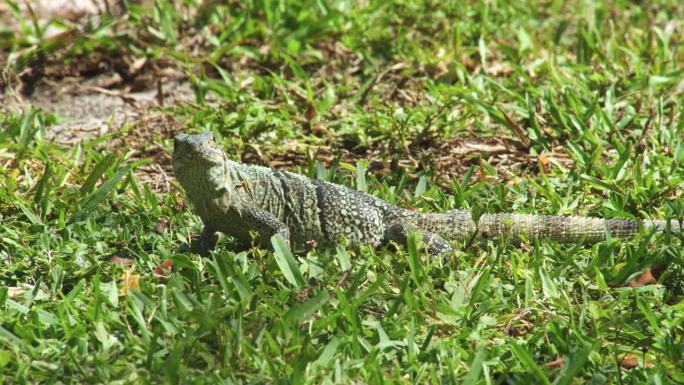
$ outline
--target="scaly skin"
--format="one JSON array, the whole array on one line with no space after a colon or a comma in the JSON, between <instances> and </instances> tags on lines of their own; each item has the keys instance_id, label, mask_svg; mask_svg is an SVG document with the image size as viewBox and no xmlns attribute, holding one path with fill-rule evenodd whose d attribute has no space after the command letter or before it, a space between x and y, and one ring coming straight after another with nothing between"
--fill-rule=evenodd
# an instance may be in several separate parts
<instances>
[{"instance_id":1,"label":"scaly skin","mask_svg":"<svg viewBox=\"0 0 684 385\"><path fill-rule=\"evenodd\" d=\"M247 244L251 241L253 233L263 245L267 246L272 236L279 233L288 241L303 242L314 241L321 245L333 245L345 238L355 245L380 246L390 241L405 243L409 231L421 232L430 254L436 255L451 252L453 247L445 240L467 240L477 236L494 238L501 237L517 241L524 239L550 239L562 242L597 242L605 239L607 229L614 237L631 237L645 227L663 231L667 226L665 221L608 220L580 217L540 216L516 214L486 214L481 216L476 224L467 210L454 210L443 213L421 214L401 208L375 197L343 186L309 178L285 171L237 163L228 159L224 152L215 144L211 132L197 135L177 135L174 144L173 167L177 177L205 226L201 238L202 247L207 250L212 249L218 240L218 232L231 235ZM680 223L671 222L670 229L680 231Z\"/></svg>"}]
</instances>

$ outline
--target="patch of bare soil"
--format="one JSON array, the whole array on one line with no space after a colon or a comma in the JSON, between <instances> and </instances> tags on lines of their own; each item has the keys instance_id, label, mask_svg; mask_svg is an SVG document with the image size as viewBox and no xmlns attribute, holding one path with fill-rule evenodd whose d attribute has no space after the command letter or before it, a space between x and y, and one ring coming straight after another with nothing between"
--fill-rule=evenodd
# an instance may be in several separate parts
<instances>
[{"instance_id":1,"label":"patch of bare soil","mask_svg":"<svg viewBox=\"0 0 684 385\"><path fill-rule=\"evenodd\" d=\"M49 127L48 138L62 144L68 145L116 131L127 124L136 127L142 122L148 120L151 112L162 106L192 100L194 95L188 83L181 79L159 79L157 87L150 85L134 92L125 86L121 88L108 88L107 83L117 75L102 74L89 79L77 77L64 78L58 81L45 80L40 82L31 96L22 100L16 104L24 108L31 106L39 108L44 111L57 114L61 118L59 123Z\"/></svg>"},{"instance_id":2,"label":"patch of bare soil","mask_svg":"<svg viewBox=\"0 0 684 385\"><path fill-rule=\"evenodd\" d=\"M136 121L136 128L118 137L111 143L111 147L128 149L134 151L130 154L133 159L151 159L150 163L136 168L136 175L141 182L147 183L154 192L170 191L173 174L171 163L171 154L158 143L152 140L156 137L171 138L185 129L183 124L170 115L160 111L148 111Z\"/></svg>"},{"instance_id":3,"label":"patch of bare soil","mask_svg":"<svg viewBox=\"0 0 684 385\"><path fill-rule=\"evenodd\" d=\"M463 139L454 139L437 143L432 147L423 150L424 157L429 158L438 172L437 177L442 181L450 184L451 179L455 176L461 176L472 166L476 167L476 175L480 180L495 176L497 180L509 180L522 173L536 173L542 171L548 172L551 164L567 165L571 160L559 149L550 153L545 153L536 158L529 155L529 151L510 141L494 137L489 138L477 137ZM483 163L484 161L496 169L500 173L497 175L488 175Z\"/></svg>"},{"instance_id":4,"label":"patch of bare soil","mask_svg":"<svg viewBox=\"0 0 684 385\"><path fill-rule=\"evenodd\" d=\"M287 168L296 165L305 166L311 158L322 162L327 166L333 165L339 157L346 162L353 163L364 158L369 164L369 171L375 173L395 172L400 169L407 170L435 170L435 177L443 188L450 188L452 179L462 177L471 166L475 166L474 177L478 180L493 178L499 181L510 181L517 175L543 172L548 172L553 165L564 167L571 165L571 159L559 148L536 157L530 156L529 152L523 149L513 142L499 138L470 137L428 142L412 149L409 153L397 156L389 149L380 144L364 152L353 151L346 148L312 147L292 142L285 145L285 151L274 154L262 154L254 152L246 152L241 161L278 168ZM483 164L485 162L495 168L499 175L489 175Z\"/></svg>"},{"instance_id":5,"label":"patch of bare soil","mask_svg":"<svg viewBox=\"0 0 684 385\"><path fill-rule=\"evenodd\" d=\"M92 77L72 76L56 79L42 79L36 84L34 92L29 97L22 97L17 93L6 95L4 105L8 108L18 110L37 108L57 115L59 119L58 123L48 127L46 138L62 145L69 146L110 133L121 133L114 136L112 140L104 144L116 152L131 152L130 157L134 159L153 159L150 164L139 167L136 171L138 177L156 191L168 190L170 186L170 155L153 139L171 137L183 128L182 124L168 114L161 111L161 107L175 105L194 100L194 94L189 84L182 76L170 77L156 77L156 82L138 82L134 91L131 84L122 81L116 73L107 72Z\"/></svg>"},{"instance_id":6,"label":"patch of bare soil","mask_svg":"<svg viewBox=\"0 0 684 385\"><path fill-rule=\"evenodd\" d=\"M104 145L120 152L131 152L134 159L151 158L153 162L137 169L139 176L157 190L169 189L169 154L152 140L157 137L168 137L183 127L159 108L194 100L194 94L184 74L162 59L150 62L127 51L113 57L110 53L95 51L72 64L66 64L58 51L47 54L36 50L30 61L18 68L5 67L0 84L0 105L2 109L18 112L30 108L36 108L57 115L58 123L48 127L47 138L63 145L71 145L107 134L122 132ZM86 16L96 23L101 13L116 14L120 2L116 0L38 0L34 2L19 2L19 8L25 17L41 25L49 25L50 18L77 22ZM75 38L76 30L54 30L47 33L48 37L60 42L60 46L68 46ZM18 28L16 20L5 4L0 4L0 21L8 23L10 30Z\"/></svg>"}]
</instances>

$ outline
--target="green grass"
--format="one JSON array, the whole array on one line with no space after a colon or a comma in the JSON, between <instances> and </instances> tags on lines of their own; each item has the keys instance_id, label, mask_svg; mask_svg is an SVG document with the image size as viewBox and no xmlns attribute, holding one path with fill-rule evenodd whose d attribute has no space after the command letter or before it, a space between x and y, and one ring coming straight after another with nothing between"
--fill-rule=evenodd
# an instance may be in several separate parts
<instances>
[{"instance_id":1,"label":"green grass","mask_svg":"<svg viewBox=\"0 0 684 385\"><path fill-rule=\"evenodd\" d=\"M451 260L430 261L415 239L395 249L306 249L238 252L226 237L209 258L188 251L202 224L190 211L176 182L168 191L156 191L140 179L139 168L155 161L149 154L141 158L119 142L140 147L156 144L170 153L171 135L156 132L142 142L129 140L139 127L131 126L72 148L62 148L45 137L59 117L31 109L0 112L0 374L3 383L311 383L662 384L684 382L684 255L681 236L644 234L635 240L612 240L595 245L476 243L457 252ZM358 188L393 202L427 212L463 207L477 212L512 211L545 214L576 214L615 218L684 218L684 54L680 43L684 10L676 0L652 3L569 1L482 2L290 1L207 2L194 12L195 1L156 1L154 9L130 5L125 17L106 18L73 41L59 43L42 37L45 27L16 11L20 34L0 29L0 48L15 59L6 68L15 74L28 65L82 62L99 58L141 57L186 71L195 90L196 102L169 106L160 111L182 123L178 131L215 131L232 157L266 163L275 159L299 159L288 167L301 173ZM461 166L441 170L439 145L455 139L506 140L508 157L464 155ZM109 262L112 255L133 259L140 287L121 294L123 267ZM665 268L657 284L635 288L619 287L649 266ZM153 273L166 260L173 260L172 272L165 279ZM15 297L7 287L30 285L29 291ZM620 365L626 355L637 356L637 368ZM318 148L326 155L327 166L315 160Z\"/></svg>"}]
</instances>

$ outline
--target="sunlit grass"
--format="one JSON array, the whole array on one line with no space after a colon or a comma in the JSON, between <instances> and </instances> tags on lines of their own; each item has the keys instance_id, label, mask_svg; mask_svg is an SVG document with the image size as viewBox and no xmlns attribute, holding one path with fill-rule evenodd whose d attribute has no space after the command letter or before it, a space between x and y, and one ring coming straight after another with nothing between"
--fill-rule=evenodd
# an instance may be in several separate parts
<instances>
[{"instance_id":1,"label":"sunlit grass","mask_svg":"<svg viewBox=\"0 0 684 385\"><path fill-rule=\"evenodd\" d=\"M430 261L414 239L398 248L351 250L340 244L336 249L254 250L239 253L225 237L210 257L192 253L192 240L202 228L176 183L167 191L158 191L142 181L137 170L151 159L110 143L136 131L135 125L72 148L59 147L45 136L59 117L31 109L0 113L0 250L3 287L0 291L0 371L5 382L86 383L502 383L674 383L684 381L682 237L644 234L633 240L612 240L591 246L475 242L446 261ZM157 1L154 9L131 5L124 15L87 28L84 35L63 46L42 38L41 29L17 11L20 34L0 33L0 47L21 56L7 68L16 75L26 65L36 66L36 52L71 63L99 56L141 58L185 71L195 91L195 101L161 109L184 124L179 130L216 132L231 157L267 164L274 159L303 174L351 186L406 207L428 212L467 207L476 213L500 211L627 218L683 218L684 162L682 95L681 8L676 1L653 4L573 2L396 2L252 1L225 4ZM462 165L446 169L439 145L466 138L483 144L462 157ZM649 267L662 272L657 283L634 288L623 285ZM154 133L145 140L171 152L170 136ZM131 266L110 262L113 256L132 260ZM173 265L168 275L157 268L170 260ZM316 162L317 150L327 161ZM29 285L20 295L14 288Z\"/></svg>"}]
</instances>

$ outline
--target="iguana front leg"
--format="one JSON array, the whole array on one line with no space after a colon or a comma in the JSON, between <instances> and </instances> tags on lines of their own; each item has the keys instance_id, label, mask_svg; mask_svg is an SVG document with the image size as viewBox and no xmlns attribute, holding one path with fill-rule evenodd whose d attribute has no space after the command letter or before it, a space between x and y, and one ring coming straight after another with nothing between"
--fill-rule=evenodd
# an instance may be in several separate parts
<instances>
[{"instance_id":1,"label":"iguana front leg","mask_svg":"<svg viewBox=\"0 0 684 385\"><path fill-rule=\"evenodd\" d=\"M205 225L200 236L199 241L199 253L205 255L209 253L209 251L213 250L218 242L219 236L218 232L211 226Z\"/></svg>"},{"instance_id":2,"label":"iguana front leg","mask_svg":"<svg viewBox=\"0 0 684 385\"><path fill-rule=\"evenodd\" d=\"M199 239L200 253L205 254L214 249L218 241L220 232L233 236L248 247L252 239L251 232L256 232L258 235L258 240L263 247L269 247L271 237L276 234L281 234L289 246L290 240L290 233L288 228L285 223L281 221L271 213L265 210L252 207L238 209L231 208L220 214L211 218L211 221L207 221Z\"/></svg>"},{"instance_id":3,"label":"iguana front leg","mask_svg":"<svg viewBox=\"0 0 684 385\"><path fill-rule=\"evenodd\" d=\"M262 246L269 247L271 241L271 237L276 234L281 234L289 247L290 241L290 233L289 229L285 223L278 219L275 215L268 211L259 208L249 207L241 210L238 214L242 222L245 224L248 231L255 231L258 233L259 239L258 239Z\"/></svg>"},{"instance_id":4,"label":"iguana front leg","mask_svg":"<svg viewBox=\"0 0 684 385\"><path fill-rule=\"evenodd\" d=\"M394 241L405 245L409 234L412 231L422 233L423 241L427 247L428 253L434 256L439 256L451 253L453 250L452 246L443 238L437 234L427 231L422 230L417 227L403 223L398 223L391 225L385 230L384 237L385 242Z\"/></svg>"},{"instance_id":5,"label":"iguana front leg","mask_svg":"<svg viewBox=\"0 0 684 385\"><path fill-rule=\"evenodd\" d=\"M252 240L252 233L256 232L258 236L257 239L260 245L267 248L270 244L271 237L276 234L281 234L289 246L290 240L290 232L287 225L270 212L256 207L239 207L241 208L230 207L220 215L213 218L211 223L206 223L207 233L214 229L236 238L248 247ZM206 239L211 239L208 235Z\"/></svg>"}]
</instances>

